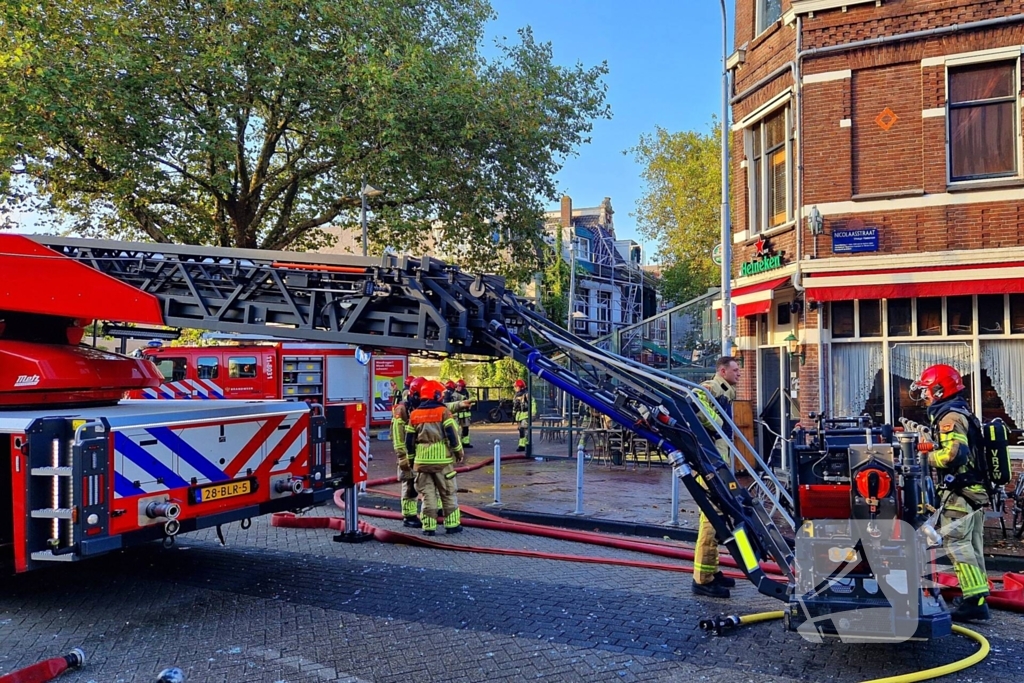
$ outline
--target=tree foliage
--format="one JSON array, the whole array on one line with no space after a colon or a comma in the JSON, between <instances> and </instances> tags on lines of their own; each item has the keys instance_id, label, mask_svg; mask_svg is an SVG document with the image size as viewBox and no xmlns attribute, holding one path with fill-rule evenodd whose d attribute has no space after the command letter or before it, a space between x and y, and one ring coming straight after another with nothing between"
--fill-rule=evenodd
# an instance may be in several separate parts
<instances>
[{"instance_id":1,"label":"tree foliage","mask_svg":"<svg viewBox=\"0 0 1024 683\"><path fill-rule=\"evenodd\" d=\"M543 251L544 257L544 268L541 275L541 305L548 319L561 327L566 327L569 308L569 292L571 272L570 265L563 256L563 240L562 229L558 227L555 231L555 241L553 247L545 247Z\"/></svg>"},{"instance_id":2,"label":"tree foliage","mask_svg":"<svg viewBox=\"0 0 1024 683\"><path fill-rule=\"evenodd\" d=\"M661 292L667 301L681 303L701 294L720 280L720 268L712 262L712 251L720 241L720 204L721 200L720 131L713 117L710 132L686 131L672 133L658 126L652 134L645 134L631 151L644 168L642 175L647 185L646 193L638 200L636 217L640 233L657 242L662 266Z\"/></svg>"},{"instance_id":3,"label":"tree foliage","mask_svg":"<svg viewBox=\"0 0 1024 683\"><path fill-rule=\"evenodd\" d=\"M462 257L479 269L534 264L543 202L557 198L553 178L566 157L587 141L594 118L606 117L604 66L563 68L553 64L550 44L536 43L529 28L520 31L517 42L500 41L498 58L487 60L479 53L484 27L493 14L486 0L207 0L66 0L62 2L4 3L0 10L0 184L8 209L46 213L56 224L84 235L255 248L313 248L330 239L321 229L333 225L358 230L361 178L387 192L371 200L370 236L377 252L389 245L400 250L421 249L427 235L465 245ZM499 259L491 239L498 217L512 258Z\"/></svg>"}]
</instances>

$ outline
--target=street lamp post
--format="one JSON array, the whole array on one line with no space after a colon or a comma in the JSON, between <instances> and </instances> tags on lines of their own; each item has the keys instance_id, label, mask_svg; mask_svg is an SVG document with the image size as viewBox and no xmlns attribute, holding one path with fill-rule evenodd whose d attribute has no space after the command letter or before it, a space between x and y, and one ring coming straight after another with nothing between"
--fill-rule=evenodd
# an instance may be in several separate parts
<instances>
[{"instance_id":1,"label":"street lamp post","mask_svg":"<svg viewBox=\"0 0 1024 683\"><path fill-rule=\"evenodd\" d=\"M732 355L732 339L731 272L732 240L729 209L729 97L727 61L728 57L728 44L727 17L725 0L720 0L722 19L722 101L721 124L721 198L720 215L722 254L721 277L722 323L721 327L722 345L722 355Z\"/></svg>"},{"instance_id":2,"label":"street lamp post","mask_svg":"<svg viewBox=\"0 0 1024 683\"><path fill-rule=\"evenodd\" d=\"M367 217L367 198L382 195L383 191L367 184L364 176L361 182L360 194L361 208L360 220L362 233L362 254L364 257L368 255L368 240Z\"/></svg>"}]
</instances>

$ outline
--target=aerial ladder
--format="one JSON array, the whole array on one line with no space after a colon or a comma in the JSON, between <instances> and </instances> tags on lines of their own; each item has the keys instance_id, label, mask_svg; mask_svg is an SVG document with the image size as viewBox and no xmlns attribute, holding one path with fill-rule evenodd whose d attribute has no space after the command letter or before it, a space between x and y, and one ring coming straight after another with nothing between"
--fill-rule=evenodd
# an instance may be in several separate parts
<instances>
[{"instance_id":1,"label":"aerial ladder","mask_svg":"<svg viewBox=\"0 0 1024 683\"><path fill-rule=\"evenodd\" d=\"M807 628L822 635L841 635L837 613L840 605L850 630L870 639L893 639L909 632L911 637L926 638L949 634L949 617L937 593L912 583L906 605L890 605L888 621L864 608L887 604L885 596L861 589L873 574L862 544L849 529L797 517L798 501L758 456L753 491L738 482L732 466L721 458L703 421L715 423L700 395L704 388L598 348L553 324L507 287L502 277L468 273L435 258L388 254L377 258L76 239L42 235L25 236L0 235L0 272L46 272L70 261L98 272L110 286L128 287L139 296L139 310L124 310L114 317L130 322L356 345L362 352L399 350L411 353L515 358L537 376L611 419L665 453L676 474L715 529L716 534L760 593L787 603L786 620L791 629ZM7 332L0 335L0 350L11 329L24 338L27 328L44 323L58 329L73 317L90 318L87 302L75 294L75 283L42 277L30 282L5 277L0 285L0 311L6 311ZM883 443L880 435L866 430L869 453L849 456L862 466L884 467L887 447L889 472L871 477L872 514L877 518L879 497L888 501L899 494L896 485L880 492L879 479L910 471L910 451ZM914 532L924 522L917 507L903 513L902 499L891 509L894 530L900 514L913 522L910 537L893 530L881 541L890 551L885 562L910 558L912 575L922 566L927 542ZM802 562L794 536L810 537ZM348 508L354 509L354 485L351 489ZM820 448L827 434L816 434ZM858 497L851 487L843 495Z\"/></svg>"}]
</instances>

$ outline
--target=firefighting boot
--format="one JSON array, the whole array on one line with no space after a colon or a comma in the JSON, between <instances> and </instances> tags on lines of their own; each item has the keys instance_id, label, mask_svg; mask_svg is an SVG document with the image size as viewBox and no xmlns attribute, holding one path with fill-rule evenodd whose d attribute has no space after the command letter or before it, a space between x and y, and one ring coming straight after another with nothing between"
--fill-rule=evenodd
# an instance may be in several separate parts
<instances>
[{"instance_id":1,"label":"firefighting boot","mask_svg":"<svg viewBox=\"0 0 1024 683\"><path fill-rule=\"evenodd\" d=\"M457 525L459 526L447 527L445 529L446 534L454 534L463 532L463 527L461 525Z\"/></svg>"},{"instance_id":2,"label":"firefighting boot","mask_svg":"<svg viewBox=\"0 0 1024 683\"><path fill-rule=\"evenodd\" d=\"M727 577L720 571L713 573L712 583L716 584L724 588L732 588L736 586L736 580L730 577Z\"/></svg>"},{"instance_id":3,"label":"firefighting boot","mask_svg":"<svg viewBox=\"0 0 1024 683\"><path fill-rule=\"evenodd\" d=\"M958 598L954 599L953 604L955 608L951 616L952 620L958 622L984 621L990 618L989 608L983 595L979 595L963 598Z\"/></svg>"},{"instance_id":4,"label":"firefighting boot","mask_svg":"<svg viewBox=\"0 0 1024 683\"><path fill-rule=\"evenodd\" d=\"M417 516L407 516L403 518L403 526L411 528L422 528L422 523Z\"/></svg>"},{"instance_id":5,"label":"firefighting boot","mask_svg":"<svg viewBox=\"0 0 1024 683\"><path fill-rule=\"evenodd\" d=\"M730 591L726 588L718 584L713 581L706 584L699 584L693 581L691 587L692 592L696 595L726 599L730 597Z\"/></svg>"}]
</instances>

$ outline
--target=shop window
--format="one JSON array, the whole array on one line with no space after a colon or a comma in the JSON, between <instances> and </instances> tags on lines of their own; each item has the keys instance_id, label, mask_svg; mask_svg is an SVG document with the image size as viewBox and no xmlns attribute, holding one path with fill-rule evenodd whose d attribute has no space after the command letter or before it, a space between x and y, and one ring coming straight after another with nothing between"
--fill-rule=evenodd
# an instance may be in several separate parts
<instances>
[{"instance_id":1,"label":"shop window","mask_svg":"<svg viewBox=\"0 0 1024 683\"><path fill-rule=\"evenodd\" d=\"M1010 333L1024 333L1024 294L1011 294L1009 297L1010 319Z\"/></svg>"},{"instance_id":2,"label":"shop window","mask_svg":"<svg viewBox=\"0 0 1024 683\"><path fill-rule=\"evenodd\" d=\"M254 357L233 357L228 360L229 366L229 378L234 379L255 378L257 375L257 359Z\"/></svg>"},{"instance_id":3,"label":"shop window","mask_svg":"<svg viewBox=\"0 0 1024 683\"><path fill-rule=\"evenodd\" d=\"M923 403L912 400L909 395L912 379L894 375L891 382L892 392L892 403L895 414L893 424L899 424L899 418L903 417L923 425L928 425L927 407ZM965 374L962 379L967 391L963 392L963 398L970 404L972 403L970 387L973 380L971 375Z\"/></svg>"},{"instance_id":4,"label":"shop window","mask_svg":"<svg viewBox=\"0 0 1024 683\"><path fill-rule=\"evenodd\" d=\"M792 316L789 302L777 304L776 311L776 320L777 330L791 325Z\"/></svg>"},{"instance_id":5,"label":"shop window","mask_svg":"<svg viewBox=\"0 0 1024 683\"><path fill-rule=\"evenodd\" d=\"M769 332L768 318L767 314L760 314L757 319L757 337L759 346L764 346L768 344L768 330Z\"/></svg>"},{"instance_id":6,"label":"shop window","mask_svg":"<svg viewBox=\"0 0 1024 683\"><path fill-rule=\"evenodd\" d=\"M838 301L832 303L831 307L832 333L832 337L836 339L851 338L855 336L855 328L854 305L854 301Z\"/></svg>"},{"instance_id":7,"label":"shop window","mask_svg":"<svg viewBox=\"0 0 1024 683\"><path fill-rule=\"evenodd\" d=\"M956 296L947 298L946 303L947 315L946 317L947 335L970 335L973 331L973 302L971 296Z\"/></svg>"},{"instance_id":8,"label":"shop window","mask_svg":"<svg viewBox=\"0 0 1024 683\"><path fill-rule=\"evenodd\" d=\"M912 331L911 323L912 319L911 299L892 299L887 302L888 330L889 336L910 336Z\"/></svg>"},{"instance_id":9,"label":"shop window","mask_svg":"<svg viewBox=\"0 0 1024 683\"><path fill-rule=\"evenodd\" d=\"M920 336L928 336L941 335L942 331L942 301L941 297L928 297L917 299L917 334Z\"/></svg>"},{"instance_id":10,"label":"shop window","mask_svg":"<svg viewBox=\"0 0 1024 683\"><path fill-rule=\"evenodd\" d=\"M1001 334L1005 333L1004 324L1004 296L1000 294L998 295L978 295L978 321L980 334Z\"/></svg>"},{"instance_id":11,"label":"shop window","mask_svg":"<svg viewBox=\"0 0 1024 683\"><path fill-rule=\"evenodd\" d=\"M987 370L982 369L981 377L982 419L985 422L998 418L1002 419L1013 430L1018 430L1018 421L1007 412L1005 403L994 384ZM1013 446L1021 443L1021 435L1011 432L1010 442Z\"/></svg>"},{"instance_id":12,"label":"shop window","mask_svg":"<svg viewBox=\"0 0 1024 683\"><path fill-rule=\"evenodd\" d=\"M219 374L219 359L216 357L201 357L197 359L197 373L198 379L217 379Z\"/></svg>"},{"instance_id":13,"label":"shop window","mask_svg":"<svg viewBox=\"0 0 1024 683\"><path fill-rule=\"evenodd\" d=\"M882 336L881 327L881 300L861 300L858 302L859 312L859 337L878 337Z\"/></svg>"},{"instance_id":14,"label":"shop window","mask_svg":"<svg viewBox=\"0 0 1024 683\"><path fill-rule=\"evenodd\" d=\"M970 65L950 68L948 74L948 119L949 131L950 179L954 181L1013 176L1017 173L1016 122L1018 118L1016 98L1019 82L1016 75L1017 61L1011 60Z\"/></svg>"},{"instance_id":15,"label":"shop window","mask_svg":"<svg viewBox=\"0 0 1024 683\"><path fill-rule=\"evenodd\" d=\"M165 381L177 382L185 379L187 371L187 360L184 358L176 358L162 357L155 361L155 362Z\"/></svg>"}]
</instances>

